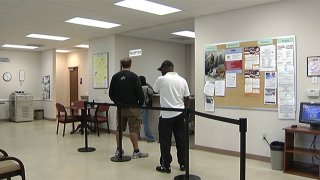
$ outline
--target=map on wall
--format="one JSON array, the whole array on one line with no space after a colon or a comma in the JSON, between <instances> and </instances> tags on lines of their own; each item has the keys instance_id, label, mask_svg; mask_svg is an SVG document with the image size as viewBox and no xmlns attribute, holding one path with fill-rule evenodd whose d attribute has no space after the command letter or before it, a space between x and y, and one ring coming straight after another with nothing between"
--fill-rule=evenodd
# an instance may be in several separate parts
<instances>
[{"instance_id":1,"label":"map on wall","mask_svg":"<svg viewBox=\"0 0 320 180\"><path fill-rule=\"evenodd\" d=\"M93 88L99 89L98 88L104 89L108 88L109 85L108 80L108 70L109 72L108 65L108 53L101 53L93 55Z\"/></svg>"}]
</instances>

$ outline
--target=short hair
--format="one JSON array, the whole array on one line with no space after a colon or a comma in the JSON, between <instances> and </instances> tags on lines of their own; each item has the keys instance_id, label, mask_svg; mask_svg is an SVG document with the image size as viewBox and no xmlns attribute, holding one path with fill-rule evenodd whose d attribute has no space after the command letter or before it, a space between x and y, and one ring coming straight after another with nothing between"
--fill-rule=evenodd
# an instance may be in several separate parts
<instances>
[{"instance_id":1,"label":"short hair","mask_svg":"<svg viewBox=\"0 0 320 180\"><path fill-rule=\"evenodd\" d=\"M121 65L123 68L127 68L131 67L132 60L130 59L132 58L125 58L120 61Z\"/></svg>"},{"instance_id":2,"label":"short hair","mask_svg":"<svg viewBox=\"0 0 320 180\"><path fill-rule=\"evenodd\" d=\"M143 76L139 76L140 81L143 86L146 85L146 78Z\"/></svg>"}]
</instances>

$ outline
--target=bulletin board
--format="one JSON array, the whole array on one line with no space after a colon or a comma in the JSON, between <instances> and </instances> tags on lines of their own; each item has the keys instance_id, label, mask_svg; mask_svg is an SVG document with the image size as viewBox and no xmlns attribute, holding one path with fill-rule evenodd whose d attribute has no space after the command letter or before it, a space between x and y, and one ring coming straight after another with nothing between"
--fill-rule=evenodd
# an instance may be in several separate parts
<instances>
[{"instance_id":1,"label":"bulletin board","mask_svg":"<svg viewBox=\"0 0 320 180\"><path fill-rule=\"evenodd\" d=\"M275 72L277 72L277 44L279 39L288 38L293 38L294 44L293 50L294 54L294 64L296 60L295 36L286 36L285 37L269 38L269 39L250 41L245 41L232 43L228 43L214 44L215 50L220 51L218 50L225 51L231 48L242 48L242 67L241 72L236 73L236 87L225 87L225 96L214 96L214 105L217 107L243 108L250 109L264 109L277 110L278 106L278 98L279 94L277 92L276 99L277 99L275 104L265 104L264 96L265 78L265 71L260 71L260 93L253 94L249 95L245 92L245 76L244 72L245 68L245 59L244 48L247 47L264 46L263 41L266 40L268 45L275 45L275 50L276 63ZM294 87L296 87L296 81L294 81ZM294 69L296 69L295 65L294 65Z\"/></svg>"}]
</instances>

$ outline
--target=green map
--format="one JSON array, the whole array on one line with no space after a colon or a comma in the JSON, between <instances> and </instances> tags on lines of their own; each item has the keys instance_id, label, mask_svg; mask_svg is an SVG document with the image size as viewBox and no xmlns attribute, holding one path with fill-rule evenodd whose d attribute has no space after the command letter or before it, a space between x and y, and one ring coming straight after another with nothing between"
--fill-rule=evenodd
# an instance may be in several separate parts
<instances>
[{"instance_id":1,"label":"green map","mask_svg":"<svg viewBox=\"0 0 320 180\"><path fill-rule=\"evenodd\" d=\"M94 88L108 88L108 53L101 53L99 54L95 54L93 57L93 82Z\"/></svg>"}]
</instances>

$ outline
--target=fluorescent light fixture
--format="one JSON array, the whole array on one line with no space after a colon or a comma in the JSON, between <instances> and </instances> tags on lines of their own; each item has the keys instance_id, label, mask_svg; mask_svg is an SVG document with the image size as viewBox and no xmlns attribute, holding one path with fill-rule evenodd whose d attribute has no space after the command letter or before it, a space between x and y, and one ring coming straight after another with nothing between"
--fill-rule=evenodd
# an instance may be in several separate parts
<instances>
[{"instance_id":1,"label":"fluorescent light fixture","mask_svg":"<svg viewBox=\"0 0 320 180\"><path fill-rule=\"evenodd\" d=\"M172 33L170 33L175 35L182 36L191 38L195 38L195 32L189 31L181 31Z\"/></svg>"},{"instance_id":2,"label":"fluorescent light fixture","mask_svg":"<svg viewBox=\"0 0 320 180\"><path fill-rule=\"evenodd\" d=\"M180 9L175 8L152 2L144 0L126 0L115 3L115 5L128 8L146 12L159 15L164 15L181 11Z\"/></svg>"},{"instance_id":3,"label":"fluorescent light fixture","mask_svg":"<svg viewBox=\"0 0 320 180\"><path fill-rule=\"evenodd\" d=\"M77 45L74 47L83 48L89 48L89 45L85 44L79 44L81 45Z\"/></svg>"},{"instance_id":4,"label":"fluorescent light fixture","mask_svg":"<svg viewBox=\"0 0 320 180\"><path fill-rule=\"evenodd\" d=\"M57 36L50 35L38 34L30 34L25 37L28 37L32 38L45 39L52 40L63 41L71 38L67 37Z\"/></svg>"},{"instance_id":5,"label":"fluorescent light fixture","mask_svg":"<svg viewBox=\"0 0 320 180\"><path fill-rule=\"evenodd\" d=\"M25 49L35 49L40 48L36 46L32 46L18 45L9 44L5 44L1 46L3 47L10 48Z\"/></svg>"},{"instance_id":6,"label":"fluorescent light fixture","mask_svg":"<svg viewBox=\"0 0 320 180\"><path fill-rule=\"evenodd\" d=\"M108 29L120 26L122 25L108 22L101 21L90 19L78 17L77 17L70 19L64 22L76 24L89 26L103 28Z\"/></svg>"},{"instance_id":7,"label":"fluorescent light fixture","mask_svg":"<svg viewBox=\"0 0 320 180\"><path fill-rule=\"evenodd\" d=\"M71 51L67 50L56 50L56 52L61 53L67 53Z\"/></svg>"}]
</instances>

